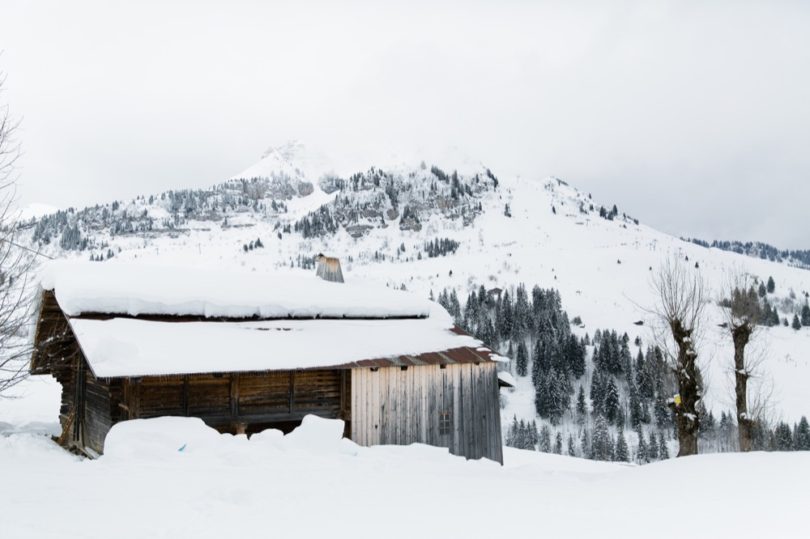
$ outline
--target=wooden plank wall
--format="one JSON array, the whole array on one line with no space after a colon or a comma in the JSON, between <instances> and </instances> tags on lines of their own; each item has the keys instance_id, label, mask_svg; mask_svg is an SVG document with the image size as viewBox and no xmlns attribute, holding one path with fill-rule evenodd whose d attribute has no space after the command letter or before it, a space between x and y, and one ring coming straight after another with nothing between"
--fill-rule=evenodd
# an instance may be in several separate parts
<instances>
[{"instance_id":1,"label":"wooden plank wall","mask_svg":"<svg viewBox=\"0 0 810 539\"><path fill-rule=\"evenodd\" d=\"M352 370L352 439L360 445L397 444L422 443L449 448L451 453L473 459L486 458L503 463L501 436L500 411L496 364L487 362L478 364L462 364L410 367L404 370L399 367L381 368L374 370L368 368ZM444 427L441 420L442 414L447 418Z\"/></svg>"},{"instance_id":2,"label":"wooden plank wall","mask_svg":"<svg viewBox=\"0 0 810 539\"><path fill-rule=\"evenodd\" d=\"M348 408L342 405L350 388L339 370L308 370L304 371L279 371L260 373L233 373L221 374L149 377L124 382L127 399L125 405L131 412L130 417L148 418L167 415L200 417L209 425L222 431L233 431L245 428L250 432L262 429L273 423L296 423L309 413L328 418L343 418Z\"/></svg>"}]
</instances>

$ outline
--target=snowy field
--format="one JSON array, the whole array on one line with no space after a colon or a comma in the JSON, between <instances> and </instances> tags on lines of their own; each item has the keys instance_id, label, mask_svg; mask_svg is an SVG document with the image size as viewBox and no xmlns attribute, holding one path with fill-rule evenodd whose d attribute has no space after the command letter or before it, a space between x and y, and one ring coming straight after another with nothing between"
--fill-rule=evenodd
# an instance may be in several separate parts
<instances>
[{"instance_id":1,"label":"snowy field","mask_svg":"<svg viewBox=\"0 0 810 539\"><path fill-rule=\"evenodd\" d=\"M532 537L781 538L807 537L806 509L810 504L810 453L706 455L639 466L597 462L507 448L504 467L488 461L466 461L437 448L424 446L360 448L340 438L341 422L313 419L287 437L270 430L249 439L219 434L191 418L162 418L121 423L111 431L106 455L92 462L70 455L43 436L25 433L0 436L0 508L0 538L43 538L324 537L440 537L451 538Z\"/></svg>"}]
</instances>

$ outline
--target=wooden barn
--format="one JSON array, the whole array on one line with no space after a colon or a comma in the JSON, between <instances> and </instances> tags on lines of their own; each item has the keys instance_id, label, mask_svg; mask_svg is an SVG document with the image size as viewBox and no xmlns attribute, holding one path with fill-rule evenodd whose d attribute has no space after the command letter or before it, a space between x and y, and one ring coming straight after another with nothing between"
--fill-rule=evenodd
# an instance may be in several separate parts
<instances>
[{"instance_id":1,"label":"wooden barn","mask_svg":"<svg viewBox=\"0 0 810 539\"><path fill-rule=\"evenodd\" d=\"M60 444L93 457L103 452L105 436L116 421L162 416L195 416L222 432L251 434L272 427L289 433L308 414L344 420L345 435L361 445L424 443L448 448L453 454L502 462L498 365L499 357L454 326L442 307L401 291L322 281L313 275L230 273L119 263L60 263L51 264L43 273L31 373L53 375L62 385Z\"/></svg>"}]
</instances>

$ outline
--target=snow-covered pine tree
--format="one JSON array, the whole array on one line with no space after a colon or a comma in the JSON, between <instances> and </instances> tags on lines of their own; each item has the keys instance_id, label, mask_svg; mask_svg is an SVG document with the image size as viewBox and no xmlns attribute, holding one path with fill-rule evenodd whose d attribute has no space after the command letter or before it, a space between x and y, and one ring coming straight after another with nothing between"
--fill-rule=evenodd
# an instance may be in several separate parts
<instances>
[{"instance_id":1,"label":"snow-covered pine tree","mask_svg":"<svg viewBox=\"0 0 810 539\"><path fill-rule=\"evenodd\" d=\"M612 456L612 450L608 426L605 418L600 415L596 417L591 442L590 458L594 460L611 460Z\"/></svg>"},{"instance_id":2,"label":"snow-covered pine tree","mask_svg":"<svg viewBox=\"0 0 810 539\"><path fill-rule=\"evenodd\" d=\"M659 459L664 460L670 459L669 452L663 432L661 432L658 437L659 443Z\"/></svg>"},{"instance_id":3,"label":"snow-covered pine tree","mask_svg":"<svg viewBox=\"0 0 810 539\"><path fill-rule=\"evenodd\" d=\"M526 376L528 373L528 353L526 345L523 339L521 339L517 346L516 363L516 371L519 376Z\"/></svg>"},{"instance_id":4,"label":"snow-covered pine tree","mask_svg":"<svg viewBox=\"0 0 810 539\"><path fill-rule=\"evenodd\" d=\"M628 462L629 458L629 454L627 442L624 433L623 429L620 429L618 435L616 445L615 456L615 460L621 462Z\"/></svg>"},{"instance_id":5,"label":"snow-covered pine tree","mask_svg":"<svg viewBox=\"0 0 810 539\"><path fill-rule=\"evenodd\" d=\"M538 450L542 452L551 453L551 436L549 427L547 425L543 425L540 430L539 439Z\"/></svg>"},{"instance_id":6,"label":"snow-covered pine tree","mask_svg":"<svg viewBox=\"0 0 810 539\"><path fill-rule=\"evenodd\" d=\"M637 450L636 457L636 461L640 464L649 463L649 456L647 443L645 439L643 431L639 428L636 432L638 440Z\"/></svg>"},{"instance_id":7,"label":"snow-covered pine tree","mask_svg":"<svg viewBox=\"0 0 810 539\"><path fill-rule=\"evenodd\" d=\"M648 455L651 461L658 460L659 456L659 444L654 432L650 431L649 435L648 450Z\"/></svg>"},{"instance_id":8,"label":"snow-covered pine tree","mask_svg":"<svg viewBox=\"0 0 810 539\"><path fill-rule=\"evenodd\" d=\"M794 446L796 450L806 451L810 451L810 426L806 417L802 416L795 429L794 442Z\"/></svg>"}]
</instances>

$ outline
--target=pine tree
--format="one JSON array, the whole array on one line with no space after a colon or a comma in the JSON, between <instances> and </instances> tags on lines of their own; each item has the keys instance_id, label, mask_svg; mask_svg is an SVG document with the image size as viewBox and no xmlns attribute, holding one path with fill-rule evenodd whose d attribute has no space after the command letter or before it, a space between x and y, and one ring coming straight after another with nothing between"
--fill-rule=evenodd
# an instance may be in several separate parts
<instances>
[{"instance_id":1,"label":"pine tree","mask_svg":"<svg viewBox=\"0 0 810 539\"><path fill-rule=\"evenodd\" d=\"M549 427L547 425L543 425L540 430L539 437L539 442L538 449L539 451L548 453L551 452L551 436Z\"/></svg>"},{"instance_id":2,"label":"pine tree","mask_svg":"<svg viewBox=\"0 0 810 539\"><path fill-rule=\"evenodd\" d=\"M802 307L801 312L801 317L800 321L802 326L810 326L810 305L806 302L804 306Z\"/></svg>"},{"instance_id":3,"label":"pine tree","mask_svg":"<svg viewBox=\"0 0 810 539\"><path fill-rule=\"evenodd\" d=\"M663 433L659 433L659 457L662 461L670 458L668 449L665 438Z\"/></svg>"},{"instance_id":4,"label":"pine tree","mask_svg":"<svg viewBox=\"0 0 810 539\"><path fill-rule=\"evenodd\" d=\"M648 453L650 460L657 460L659 456L659 444L654 432L650 430L649 436Z\"/></svg>"},{"instance_id":5,"label":"pine tree","mask_svg":"<svg viewBox=\"0 0 810 539\"><path fill-rule=\"evenodd\" d=\"M556 435L554 447L554 453L560 455L562 454L563 445L562 436L561 432L558 431Z\"/></svg>"},{"instance_id":6,"label":"pine tree","mask_svg":"<svg viewBox=\"0 0 810 539\"><path fill-rule=\"evenodd\" d=\"M582 430L580 445L581 449L583 458L593 458L590 451L591 445L591 437L590 432L587 427Z\"/></svg>"},{"instance_id":7,"label":"pine tree","mask_svg":"<svg viewBox=\"0 0 810 539\"><path fill-rule=\"evenodd\" d=\"M539 441L539 434L536 422L535 420L532 420L530 427L528 429L528 443L526 449L534 450L537 445Z\"/></svg>"},{"instance_id":8,"label":"pine tree","mask_svg":"<svg viewBox=\"0 0 810 539\"><path fill-rule=\"evenodd\" d=\"M774 326L778 326L780 324L780 320L778 311L776 307L774 307L771 312L771 317L769 325L772 327Z\"/></svg>"},{"instance_id":9,"label":"pine tree","mask_svg":"<svg viewBox=\"0 0 810 539\"><path fill-rule=\"evenodd\" d=\"M774 450L779 451L790 451L794 449L793 444L793 437L788 423L780 422L774 431L773 437L774 441L772 445Z\"/></svg>"},{"instance_id":10,"label":"pine tree","mask_svg":"<svg viewBox=\"0 0 810 539\"><path fill-rule=\"evenodd\" d=\"M505 443L506 447L517 447L516 442L518 431L518 427L519 427L516 415L514 415L513 420L507 432Z\"/></svg>"},{"instance_id":11,"label":"pine tree","mask_svg":"<svg viewBox=\"0 0 810 539\"><path fill-rule=\"evenodd\" d=\"M806 417L802 416L796 428L796 433L794 437L794 446L796 450L801 450L805 451L810 450L810 426Z\"/></svg>"},{"instance_id":12,"label":"pine tree","mask_svg":"<svg viewBox=\"0 0 810 539\"><path fill-rule=\"evenodd\" d=\"M616 461L624 462L628 462L629 458L628 446L622 429L619 430L618 438L616 443L615 458Z\"/></svg>"},{"instance_id":13,"label":"pine tree","mask_svg":"<svg viewBox=\"0 0 810 539\"><path fill-rule=\"evenodd\" d=\"M569 432L569 434L567 442L567 454L572 457L576 456L576 452L573 437Z\"/></svg>"},{"instance_id":14,"label":"pine tree","mask_svg":"<svg viewBox=\"0 0 810 539\"><path fill-rule=\"evenodd\" d=\"M596 460L611 460L612 454L612 448L610 444L610 440L607 422L603 417L597 416L594 425L594 429L591 442L590 458Z\"/></svg>"},{"instance_id":15,"label":"pine tree","mask_svg":"<svg viewBox=\"0 0 810 539\"><path fill-rule=\"evenodd\" d=\"M767 285L767 292L770 293L774 293L775 289L775 283L772 276L768 278Z\"/></svg>"},{"instance_id":16,"label":"pine tree","mask_svg":"<svg viewBox=\"0 0 810 539\"><path fill-rule=\"evenodd\" d=\"M760 282L758 289L758 294L760 298L764 298L767 294L766 287L764 283Z\"/></svg>"},{"instance_id":17,"label":"pine tree","mask_svg":"<svg viewBox=\"0 0 810 539\"><path fill-rule=\"evenodd\" d=\"M798 316L798 315L794 314L794 315L791 327L795 330L797 330L801 329L802 325Z\"/></svg>"},{"instance_id":18,"label":"pine tree","mask_svg":"<svg viewBox=\"0 0 810 539\"><path fill-rule=\"evenodd\" d=\"M578 394L577 399L576 410L579 423L583 423L588 411L587 405L586 403L584 389L582 385L580 385Z\"/></svg>"},{"instance_id":19,"label":"pine tree","mask_svg":"<svg viewBox=\"0 0 810 539\"><path fill-rule=\"evenodd\" d=\"M630 424L635 429L639 427L644 419L642 410L641 401L640 402L638 391L634 383L629 386L629 394Z\"/></svg>"},{"instance_id":20,"label":"pine tree","mask_svg":"<svg viewBox=\"0 0 810 539\"><path fill-rule=\"evenodd\" d=\"M618 389L612 376L610 377L607 383L605 394L604 406L605 416L608 421L613 424L618 424L620 406Z\"/></svg>"},{"instance_id":21,"label":"pine tree","mask_svg":"<svg viewBox=\"0 0 810 539\"><path fill-rule=\"evenodd\" d=\"M649 462L649 457L647 444L644 437L643 431L639 428L636 432L638 439L638 444L636 460L639 464L643 464Z\"/></svg>"},{"instance_id":22,"label":"pine tree","mask_svg":"<svg viewBox=\"0 0 810 539\"><path fill-rule=\"evenodd\" d=\"M518 376L526 376L528 372L528 353L527 348L524 341L522 339L518 345L517 350L516 369Z\"/></svg>"}]
</instances>

